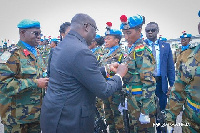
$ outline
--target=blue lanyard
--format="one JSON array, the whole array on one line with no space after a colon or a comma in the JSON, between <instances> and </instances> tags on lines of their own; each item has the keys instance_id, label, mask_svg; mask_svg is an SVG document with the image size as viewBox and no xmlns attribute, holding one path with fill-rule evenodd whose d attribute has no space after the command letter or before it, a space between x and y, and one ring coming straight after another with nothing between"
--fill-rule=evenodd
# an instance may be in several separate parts
<instances>
[{"instance_id":1,"label":"blue lanyard","mask_svg":"<svg viewBox=\"0 0 200 133\"><path fill-rule=\"evenodd\" d=\"M111 47L109 50L108 56L112 54L118 47L119 49L119 45L118 45Z\"/></svg>"}]
</instances>

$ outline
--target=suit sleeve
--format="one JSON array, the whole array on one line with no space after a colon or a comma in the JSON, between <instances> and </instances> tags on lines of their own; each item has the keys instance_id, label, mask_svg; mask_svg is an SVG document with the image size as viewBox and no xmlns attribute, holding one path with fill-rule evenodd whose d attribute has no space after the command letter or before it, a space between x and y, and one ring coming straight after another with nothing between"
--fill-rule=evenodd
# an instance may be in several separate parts
<instances>
[{"instance_id":1,"label":"suit sleeve","mask_svg":"<svg viewBox=\"0 0 200 133\"><path fill-rule=\"evenodd\" d=\"M167 75L170 87L172 87L174 85L175 77L175 70L173 58L172 51L170 45L169 46L169 53L167 63Z\"/></svg>"},{"instance_id":2,"label":"suit sleeve","mask_svg":"<svg viewBox=\"0 0 200 133\"><path fill-rule=\"evenodd\" d=\"M1 64L0 69L0 89L1 93L5 94L8 97L14 95L15 95L28 88L36 88L37 86L37 84L36 79L31 78L27 78L25 79L20 77L18 74L20 70L20 62L17 54L13 54L8 60L6 63Z\"/></svg>"},{"instance_id":3,"label":"suit sleeve","mask_svg":"<svg viewBox=\"0 0 200 133\"><path fill-rule=\"evenodd\" d=\"M122 82L119 76L113 76L109 81L108 79L107 83L101 72L97 62L96 58L91 52L89 49L85 49L76 54L76 58L75 56L74 67L73 73L77 80L90 91L94 93L97 97L102 98L106 98L110 96L116 91L121 89L122 87Z\"/></svg>"}]
</instances>

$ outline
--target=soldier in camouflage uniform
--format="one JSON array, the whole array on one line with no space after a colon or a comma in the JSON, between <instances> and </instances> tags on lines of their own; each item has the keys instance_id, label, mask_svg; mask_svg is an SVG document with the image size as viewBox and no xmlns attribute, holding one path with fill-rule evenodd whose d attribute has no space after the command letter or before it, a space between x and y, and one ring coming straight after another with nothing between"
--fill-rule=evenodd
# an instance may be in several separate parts
<instances>
[{"instance_id":1,"label":"soldier in camouflage uniform","mask_svg":"<svg viewBox=\"0 0 200 133\"><path fill-rule=\"evenodd\" d=\"M26 19L21 21L18 25L20 37L20 40L16 46L13 50L9 52L7 51L2 54L0 61L0 112L2 120L4 127L5 133L39 133L41 132L39 120L42 101L44 94L44 89L41 89L47 87L48 82L48 78L42 78L44 68L42 68L43 61L39 51L35 48L38 44L40 40L40 32L41 34L40 26L40 22Z\"/></svg>"},{"instance_id":2,"label":"soldier in camouflage uniform","mask_svg":"<svg viewBox=\"0 0 200 133\"><path fill-rule=\"evenodd\" d=\"M190 43L192 35L191 34L187 34L184 30L183 35L180 36L181 40L181 44L182 46L176 50L174 54L175 54L174 61L175 64L177 61L177 59L180 54L180 52L188 48L188 46L189 48L191 44Z\"/></svg>"},{"instance_id":3,"label":"soldier in camouflage uniform","mask_svg":"<svg viewBox=\"0 0 200 133\"><path fill-rule=\"evenodd\" d=\"M107 30L105 33L105 48L109 48L109 52L105 54L104 55L101 60L100 63L102 66L116 62L121 63L124 57L123 57L124 52L123 51L119 45L120 39L121 41L122 34L120 30L112 29L111 28L112 24L111 22L107 22ZM109 129L110 133L114 133L117 131L122 132L123 130L123 120L121 115L118 109L118 105L120 104L120 94L119 92L115 92L112 96L105 100L103 100L105 113L105 117L108 125L109 125ZM115 74L111 72L112 73L108 73L107 78L108 79Z\"/></svg>"},{"instance_id":4,"label":"soldier in camouflage uniform","mask_svg":"<svg viewBox=\"0 0 200 133\"><path fill-rule=\"evenodd\" d=\"M182 126L182 132L185 133L199 133L200 131L200 44L196 46L190 46L182 50L179 57L178 56L176 67L176 78L174 87L171 92L168 104L167 103L166 116L167 116L166 123L168 123L168 132L172 132L176 119L177 115L179 115L180 111L184 110L183 111L182 119L182 123L177 125ZM200 22L198 28L200 34ZM183 104L185 109L183 110Z\"/></svg>"},{"instance_id":5,"label":"soldier in camouflage uniform","mask_svg":"<svg viewBox=\"0 0 200 133\"><path fill-rule=\"evenodd\" d=\"M154 98L155 98L156 83L154 78L153 75L155 67L155 60L151 51L148 47L148 45L143 42L141 31L142 31L142 26L145 22L144 17L140 15L135 16L127 18L124 14L120 18L121 22L120 29L122 29L122 31L128 44L132 44L128 54L124 60L125 63L128 63L128 71L126 75L125 75L123 79L125 90L127 93L129 119L130 131L132 133L147 132L154 133L156 128L152 125L155 123L155 117L156 107ZM119 106L119 110L123 111L122 107Z\"/></svg>"},{"instance_id":6,"label":"soldier in camouflage uniform","mask_svg":"<svg viewBox=\"0 0 200 133\"><path fill-rule=\"evenodd\" d=\"M97 34L95 37L95 39L94 39L89 47L95 56L96 56L98 62L99 61L100 61L103 55L102 45L104 44L104 38L101 36Z\"/></svg>"}]
</instances>

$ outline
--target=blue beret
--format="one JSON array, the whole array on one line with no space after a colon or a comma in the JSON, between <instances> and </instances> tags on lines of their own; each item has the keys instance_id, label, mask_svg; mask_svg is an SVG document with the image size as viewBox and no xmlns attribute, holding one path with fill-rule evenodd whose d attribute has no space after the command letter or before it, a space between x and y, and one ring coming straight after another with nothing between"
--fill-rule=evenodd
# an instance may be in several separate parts
<instances>
[{"instance_id":1,"label":"blue beret","mask_svg":"<svg viewBox=\"0 0 200 133\"><path fill-rule=\"evenodd\" d=\"M40 41L44 41L44 39L40 39Z\"/></svg>"},{"instance_id":2,"label":"blue beret","mask_svg":"<svg viewBox=\"0 0 200 133\"><path fill-rule=\"evenodd\" d=\"M135 27L143 23L143 21L144 21L142 16L140 15L138 15L131 17L128 18L128 22L126 16L124 15L123 14L120 18L121 22L122 22L120 26L120 29L130 29Z\"/></svg>"},{"instance_id":3,"label":"blue beret","mask_svg":"<svg viewBox=\"0 0 200 133\"><path fill-rule=\"evenodd\" d=\"M191 34L183 33L184 34L179 37L181 38L191 38L193 36Z\"/></svg>"},{"instance_id":4,"label":"blue beret","mask_svg":"<svg viewBox=\"0 0 200 133\"><path fill-rule=\"evenodd\" d=\"M51 41L55 41L58 42L58 39L56 38L52 38Z\"/></svg>"},{"instance_id":5,"label":"blue beret","mask_svg":"<svg viewBox=\"0 0 200 133\"><path fill-rule=\"evenodd\" d=\"M95 39L97 39L101 37L100 35L96 34Z\"/></svg>"},{"instance_id":6,"label":"blue beret","mask_svg":"<svg viewBox=\"0 0 200 133\"><path fill-rule=\"evenodd\" d=\"M120 30L114 29L110 29L105 32L106 37L108 35L116 35L114 36L118 35L116 36L122 36L122 32Z\"/></svg>"},{"instance_id":7,"label":"blue beret","mask_svg":"<svg viewBox=\"0 0 200 133\"><path fill-rule=\"evenodd\" d=\"M198 15L200 18L200 11L199 9Z\"/></svg>"},{"instance_id":8,"label":"blue beret","mask_svg":"<svg viewBox=\"0 0 200 133\"><path fill-rule=\"evenodd\" d=\"M167 38L161 37L161 39L159 40L163 41L167 41Z\"/></svg>"},{"instance_id":9,"label":"blue beret","mask_svg":"<svg viewBox=\"0 0 200 133\"><path fill-rule=\"evenodd\" d=\"M40 22L38 21L28 19L24 19L20 22L19 23L17 26L19 28L25 29L32 28L40 28Z\"/></svg>"}]
</instances>

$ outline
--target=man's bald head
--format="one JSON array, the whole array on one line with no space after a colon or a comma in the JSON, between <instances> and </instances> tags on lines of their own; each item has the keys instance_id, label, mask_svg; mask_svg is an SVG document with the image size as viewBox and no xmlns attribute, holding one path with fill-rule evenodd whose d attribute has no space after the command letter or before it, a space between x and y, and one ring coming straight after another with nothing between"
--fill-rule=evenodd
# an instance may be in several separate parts
<instances>
[{"instance_id":1,"label":"man's bald head","mask_svg":"<svg viewBox=\"0 0 200 133\"><path fill-rule=\"evenodd\" d=\"M96 23L93 18L92 18L88 15L86 14L81 13L77 14L72 18L71 23L71 30L73 30L79 33L86 41L88 45L90 45L92 41L95 37L96 33Z\"/></svg>"}]
</instances>

